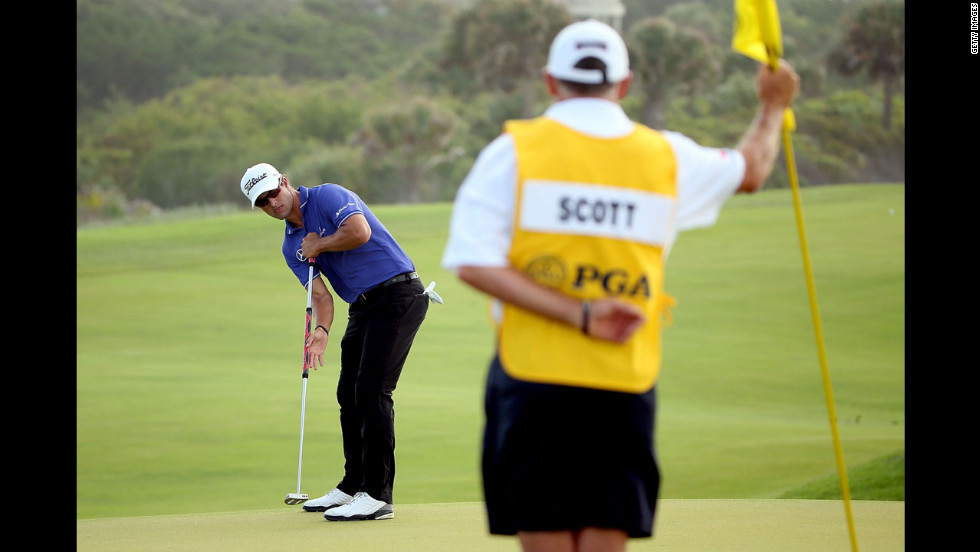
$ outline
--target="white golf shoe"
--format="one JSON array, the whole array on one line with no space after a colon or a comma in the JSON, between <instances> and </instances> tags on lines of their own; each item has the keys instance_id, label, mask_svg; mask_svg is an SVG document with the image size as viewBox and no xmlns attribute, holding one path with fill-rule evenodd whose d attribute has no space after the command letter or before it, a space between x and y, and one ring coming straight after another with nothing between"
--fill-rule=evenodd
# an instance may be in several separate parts
<instances>
[{"instance_id":1,"label":"white golf shoe","mask_svg":"<svg viewBox=\"0 0 980 552\"><path fill-rule=\"evenodd\" d=\"M335 488L320 498L306 501L303 505L304 510L310 512L321 512L339 506L346 505L352 501L354 497L345 493L337 488Z\"/></svg>"},{"instance_id":2,"label":"white golf shoe","mask_svg":"<svg viewBox=\"0 0 980 552\"><path fill-rule=\"evenodd\" d=\"M394 517L393 508L391 504L373 498L365 492L357 492L354 496L352 501L344 505L334 507L327 510L324 515L325 519L331 521L366 520L376 520L391 519Z\"/></svg>"}]
</instances>

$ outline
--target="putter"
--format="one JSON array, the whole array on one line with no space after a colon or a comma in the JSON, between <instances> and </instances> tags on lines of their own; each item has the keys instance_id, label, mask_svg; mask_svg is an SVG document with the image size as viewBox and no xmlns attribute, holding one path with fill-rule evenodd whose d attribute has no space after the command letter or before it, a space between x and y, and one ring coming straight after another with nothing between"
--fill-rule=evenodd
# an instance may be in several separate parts
<instances>
[{"instance_id":1,"label":"putter","mask_svg":"<svg viewBox=\"0 0 980 552\"><path fill-rule=\"evenodd\" d=\"M284 501L286 505L294 505L301 504L309 499L309 494L301 492L301 480L305 418L306 394L310 361L307 343L310 335L312 314L312 283L314 263L314 258L310 258L309 274L308 279L308 296L306 308L306 324L304 344L304 358L302 376L302 396L300 437L298 470L297 477L297 487L295 493L288 493Z\"/></svg>"}]
</instances>

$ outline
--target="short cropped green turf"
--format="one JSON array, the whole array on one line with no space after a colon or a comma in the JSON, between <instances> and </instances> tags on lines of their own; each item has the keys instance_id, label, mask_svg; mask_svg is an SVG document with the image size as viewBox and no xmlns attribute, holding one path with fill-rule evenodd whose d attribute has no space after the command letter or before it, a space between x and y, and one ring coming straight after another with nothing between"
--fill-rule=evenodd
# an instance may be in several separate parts
<instances>
[{"instance_id":1,"label":"short cropped green turf","mask_svg":"<svg viewBox=\"0 0 980 552\"><path fill-rule=\"evenodd\" d=\"M483 503L463 502L395 506L395 518L381 521L329 522L320 514L300 512L297 506L250 511L77 520L75 548L78 552L202 552L232 550L239 552L267 552L271 550L381 550L387 552L512 552L520 549L516 538L488 534ZM850 533L841 501L825 500L725 499L668 499L660 500L652 539L630 539L627 548L630 552L662 551L681 552L823 552L851 550L849 539ZM856 501L851 503L857 541L861 552L905 552L905 502L886 501Z\"/></svg>"},{"instance_id":2,"label":"short cropped green turf","mask_svg":"<svg viewBox=\"0 0 980 552\"><path fill-rule=\"evenodd\" d=\"M281 258L282 223L256 211L77 230L76 506L78 519L264 510L277 507L296 487L302 383L301 378L306 292ZM657 446L663 472L663 499L770 499L836 473L836 462L790 189L732 198L714 227L682 233L669 257L666 289L679 300L664 336L664 366L658 389ZM905 449L905 185L841 185L802 189L802 203L845 462L849 468ZM425 285L434 279L445 304L432 304L395 393L397 444L396 504L480 502L479 457L484 375L493 346L485 299L439 267L451 209L450 203L375 207L375 211L414 260ZM302 491L318 497L339 482L343 464L335 390L346 306L337 298L337 316L326 355L327 365L311 373L308 384Z\"/></svg>"}]
</instances>

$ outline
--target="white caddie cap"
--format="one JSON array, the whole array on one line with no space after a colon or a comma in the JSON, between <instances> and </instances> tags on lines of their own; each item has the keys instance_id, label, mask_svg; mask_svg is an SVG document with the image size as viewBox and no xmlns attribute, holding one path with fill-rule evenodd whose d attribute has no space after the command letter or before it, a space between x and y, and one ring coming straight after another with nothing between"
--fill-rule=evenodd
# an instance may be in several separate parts
<instances>
[{"instance_id":1,"label":"white caddie cap","mask_svg":"<svg viewBox=\"0 0 980 552\"><path fill-rule=\"evenodd\" d=\"M558 79L587 84L614 83L620 82L629 75L629 57L626 45L617 31L610 26L597 20L591 19L573 23L567 26L558 33L551 44L546 68L546 72ZM595 57L606 64L605 81L601 69L582 69L574 67L578 62L587 57Z\"/></svg>"},{"instance_id":2,"label":"white caddie cap","mask_svg":"<svg viewBox=\"0 0 980 552\"><path fill-rule=\"evenodd\" d=\"M260 163L248 168L241 180L241 190L251 202L252 208L254 208L256 199L263 193L274 189L280 185L282 176L280 172L270 164L266 163Z\"/></svg>"}]
</instances>

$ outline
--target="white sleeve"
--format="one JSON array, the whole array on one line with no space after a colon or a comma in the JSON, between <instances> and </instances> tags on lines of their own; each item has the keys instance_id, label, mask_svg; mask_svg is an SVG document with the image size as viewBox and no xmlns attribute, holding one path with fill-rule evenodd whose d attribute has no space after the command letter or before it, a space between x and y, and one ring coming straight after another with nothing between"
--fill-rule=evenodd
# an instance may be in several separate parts
<instances>
[{"instance_id":1,"label":"white sleeve","mask_svg":"<svg viewBox=\"0 0 980 552\"><path fill-rule=\"evenodd\" d=\"M699 145L691 139L677 132L667 131L662 133L673 148L677 162L678 208L677 215L677 230L681 231L710 226L716 222L722 207L727 200L732 197L744 178L745 160L739 151L729 148L712 148Z\"/></svg>"},{"instance_id":2,"label":"white sleeve","mask_svg":"<svg viewBox=\"0 0 980 552\"><path fill-rule=\"evenodd\" d=\"M516 184L516 156L512 137L508 134L501 134L481 152L457 192L450 221L449 235L442 260L443 268L455 272L461 266L507 266L511 240L515 201L514 192Z\"/></svg>"}]
</instances>

